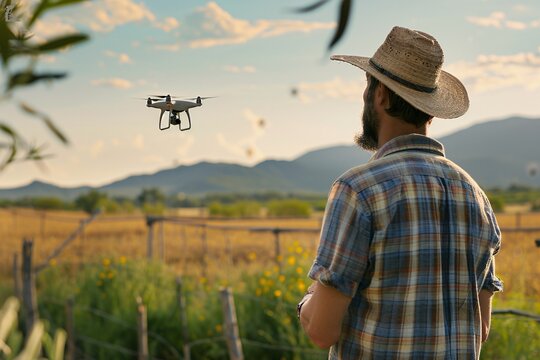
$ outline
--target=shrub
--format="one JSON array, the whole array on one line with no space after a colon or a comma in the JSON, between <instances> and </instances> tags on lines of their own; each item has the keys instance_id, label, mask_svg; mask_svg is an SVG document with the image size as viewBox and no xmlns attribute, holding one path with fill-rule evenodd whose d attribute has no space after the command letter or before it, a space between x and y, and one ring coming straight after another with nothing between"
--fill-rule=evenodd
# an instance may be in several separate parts
<instances>
[{"instance_id":1,"label":"shrub","mask_svg":"<svg viewBox=\"0 0 540 360\"><path fill-rule=\"evenodd\" d=\"M275 217L310 217L312 209L309 203L296 199L286 199L284 200L277 200L271 201L268 205L268 215Z\"/></svg>"}]
</instances>

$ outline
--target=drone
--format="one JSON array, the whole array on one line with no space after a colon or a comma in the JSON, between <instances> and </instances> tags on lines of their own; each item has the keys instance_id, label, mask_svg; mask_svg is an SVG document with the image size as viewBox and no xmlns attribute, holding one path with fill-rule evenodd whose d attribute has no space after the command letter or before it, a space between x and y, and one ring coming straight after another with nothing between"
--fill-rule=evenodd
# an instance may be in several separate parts
<instances>
[{"instance_id":1,"label":"drone","mask_svg":"<svg viewBox=\"0 0 540 360\"><path fill-rule=\"evenodd\" d=\"M173 125L178 125L180 131L185 131L191 129L191 119L189 109L202 106L202 100L212 98L214 97L202 97L198 96L194 98L181 99L175 96L167 95L150 95L147 99L146 107L150 107L160 109L161 113L159 119L159 129L164 130L169 129ZM186 112L188 123L187 127L182 127L180 116L181 112ZM169 113L169 119L168 123L162 119L163 115L167 110Z\"/></svg>"}]
</instances>

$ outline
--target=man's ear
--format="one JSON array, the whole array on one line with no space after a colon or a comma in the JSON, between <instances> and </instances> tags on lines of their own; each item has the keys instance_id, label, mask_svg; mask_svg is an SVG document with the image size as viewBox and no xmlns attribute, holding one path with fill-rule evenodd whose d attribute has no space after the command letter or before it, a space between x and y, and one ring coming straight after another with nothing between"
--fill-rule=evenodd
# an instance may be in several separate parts
<instances>
[{"instance_id":1,"label":"man's ear","mask_svg":"<svg viewBox=\"0 0 540 360\"><path fill-rule=\"evenodd\" d=\"M374 103L383 109L387 109L389 106L389 93L388 88L382 83L380 81L375 90L375 92Z\"/></svg>"}]
</instances>

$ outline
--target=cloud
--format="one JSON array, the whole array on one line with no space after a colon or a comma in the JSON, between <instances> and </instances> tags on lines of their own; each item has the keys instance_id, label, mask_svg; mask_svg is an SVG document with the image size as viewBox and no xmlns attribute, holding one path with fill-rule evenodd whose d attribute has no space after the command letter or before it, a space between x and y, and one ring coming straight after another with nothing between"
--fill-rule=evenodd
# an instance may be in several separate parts
<instances>
[{"instance_id":1,"label":"cloud","mask_svg":"<svg viewBox=\"0 0 540 360\"><path fill-rule=\"evenodd\" d=\"M256 142L266 133L266 122L263 117L256 114L250 109L246 108L243 112L244 118L251 124L251 132L244 138L234 141L228 141L222 133L218 133L216 137L218 144L230 153L242 158L248 158L250 161L257 162L263 159L264 155Z\"/></svg>"},{"instance_id":2,"label":"cloud","mask_svg":"<svg viewBox=\"0 0 540 360\"><path fill-rule=\"evenodd\" d=\"M181 36L186 39L190 47L195 48L201 48L222 45L240 44L258 38L281 36L289 33L298 32L308 33L316 30L331 29L336 27L335 23L311 22L292 20L263 20L251 21L235 18L229 13L223 9L215 2L209 2L206 6L197 8L195 12L187 19L185 28Z\"/></svg>"},{"instance_id":3,"label":"cloud","mask_svg":"<svg viewBox=\"0 0 540 360\"><path fill-rule=\"evenodd\" d=\"M105 148L105 144L103 140L98 140L90 146L90 153L93 158L95 158L101 154L104 150Z\"/></svg>"},{"instance_id":4,"label":"cloud","mask_svg":"<svg viewBox=\"0 0 540 360\"><path fill-rule=\"evenodd\" d=\"M509 55L481 55L473 62L460 62L449 65L445 70L456 76L465 83L468 88L478 92L484 92L513 87L517 87L528 90L535 90L540 88L540 53L534 53L529 52Z\"/></svg>"},{"instance_id":5,"label":"cloud","mask_svg":"<svg viewBox=\"0 0 540 360\"><path fill-rule=\"evenodd\" d=\"M169 32L176 28L177 28L181 25L179 23L175 18L171 17L167 17L162 21L156 21L154 22L154 26L166 32Z\"/></svg>"},{"instance_id":6,"label":"cloud","mask_svg":"<svg viewBox=\"0 0 540 360\"><path fill-rule=\"evenodd\" d=\"M110 57L117 59L120 64L128 64L132 63L132 61L128 55L124 53L118 53L111 51L108 50L103 53L107 56Z\"/></svg>"},{"instance_id":7,"label":"cloud","mask_svg":"<svg viewBox=\"0 0 540 360\"><path fill-rule=\"evenodd\" d=\"M301 102L306 103L330 98L333 99L342 99L350 101L359 101L362 97L366 84L365 79L351 80L344 80L340 77L336 77L330 81L312 83L304 82L299 83L295 88L297 96Z\"/></svg>"},{"instance_id":8,"label":"cloud","mask_svg":"<svg viewBox=\"0 0 540 360\"><path fill-rule=\"evenodd\" d=\"M533 28L538 27L538 21L533 21L528 24L524 22L512 20L506 20L507 17L505 13L500 11L491 13L488 17L479 17L469 16L465 18L468 22L478 26L484 27L488 27L503 28L514 30L524 30L528 28Z\"/></svg>"},{"instance_id":9,"label":"cloud","mask_svg":"<svg viewBox=\"0 0 540 360\"><path fill-rule=\"evenodd\" d=\"M93 80L92 79L91 84L95 86L100 86L111 87L119 89L128 89L132 87L133 85L130 81L125 79L119 78L110 78L108 79L99 79Z\"/></svg>"},{"instance_id":10,"label":"cloud","mask_svg":"<svg viewBox=\"0 0 540 360\"><path fill-rule=\"evenodd\" d=\"M77 32L76 28L72 25L68 23L64 22L57 17L53 17L45 20L38 20L35 24L32 31L37 37L42 38L50 38L61 35L64 35Z\"/></svg>"},{"instance_id":11,"label":"cloud","mask_svg":"<svg viewBox=\"0 0 540 360\"><path fill-rule=\"evenodd\" d=\"M144 141L144 137L142 134L138 134L132 139L131 143L134 148L139 149L143 149L145 145Z\"/></svg>"},{"instance_id":12,"label":"cloud","mask_svg":"<svg viewBox=\"0 0 540 360\"><path fill-rule=\"evenodd\" d=\"M131 0L99 0L85 3L85 12L80 17L80 21L88 26L93 30L99 32L107 32L111 31L117 26L132 22L148 21L153 22L156 18L154 14L142 3L135 3Z\"/></svg>"},{"instance_id":13,"label":"cloud","mask_svg":"<svg viewBox=\"0 0 540 360\"><path fill-rule=\"evenodd\" d=\"M224 70L228 72L235 73L255 73L256 71L255 67L251 66L242 66L226 65L225 67L224 65Z\"/></svg>"}]
</instances>

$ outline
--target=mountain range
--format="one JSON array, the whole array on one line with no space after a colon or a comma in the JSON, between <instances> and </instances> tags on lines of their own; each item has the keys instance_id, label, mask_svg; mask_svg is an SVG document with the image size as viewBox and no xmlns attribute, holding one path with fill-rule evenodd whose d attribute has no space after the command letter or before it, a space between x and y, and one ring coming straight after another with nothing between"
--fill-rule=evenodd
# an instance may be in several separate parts
<instances>
[{"instance_id":1,"label":"mountain range","mask_svg":"<svg viewBox=\"0 0 540 360\"><path fill-rule=\"evenodd\" d=\"M97 187L84 186L67 188L38 181L20 187L0 189L0 199L19 199L25 197L52 196L67 200L71 200L92 189L107 193L111 196L135 197L145 188L157 188L168 195L182 193L192 197L208 193L225 192L248 193L271 191L302 193L327 193L334 179L348 169L368 161L371 154L353 145L341 145L311 151L293 160L267 160L250 167L229 163L201 162L190 166L183 165L149 174L134 175ZM438 139L444 144L447 157L469 172L483 188L504 187L514 184L540 186L540 119L513 117L505 119L481 123Z\"/></svg>"}]
</instances>

